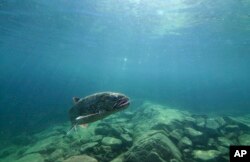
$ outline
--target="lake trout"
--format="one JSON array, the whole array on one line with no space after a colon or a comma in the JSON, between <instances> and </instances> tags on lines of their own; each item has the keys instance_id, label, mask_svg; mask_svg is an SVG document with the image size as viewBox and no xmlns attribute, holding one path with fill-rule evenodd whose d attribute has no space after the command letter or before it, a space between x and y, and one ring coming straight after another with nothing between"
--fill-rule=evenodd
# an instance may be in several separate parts
<instances>
[{"instance_id":1,"label":"lake trout","mask_svg":"<svg viewBox=\"0 0 250 162\"><path fill-rule=\"evenodd\" d=\"M74 105L70 108L69 112L69 116L72 126L71 130L66 134L69 134L74 127L76 129L77 124L78 125L83 125L97 121L117 112L123 110L129 106L130 102L128 97L123 94L114 92L99 92L101 93L96 93L83 98L73 97L73 101Z\"/></svg>"}]
</instances>

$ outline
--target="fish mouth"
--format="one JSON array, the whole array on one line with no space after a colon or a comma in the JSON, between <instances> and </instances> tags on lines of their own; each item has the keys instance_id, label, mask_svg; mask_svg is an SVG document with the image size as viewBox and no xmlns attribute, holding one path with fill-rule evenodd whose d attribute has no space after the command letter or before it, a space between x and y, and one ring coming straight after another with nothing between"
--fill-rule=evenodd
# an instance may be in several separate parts
<instances>
[{"instance_id":1,"label":"fish mouth","mask_svg":"<svg viewBox=\"0 0 250 162\"><path fill-rule=\"evenodd\" d=\"M129 99L125 97L125 98L120 99L117 104L116 107L120 108L128 106L130 104Z\"/></svg>"}]
</instances>

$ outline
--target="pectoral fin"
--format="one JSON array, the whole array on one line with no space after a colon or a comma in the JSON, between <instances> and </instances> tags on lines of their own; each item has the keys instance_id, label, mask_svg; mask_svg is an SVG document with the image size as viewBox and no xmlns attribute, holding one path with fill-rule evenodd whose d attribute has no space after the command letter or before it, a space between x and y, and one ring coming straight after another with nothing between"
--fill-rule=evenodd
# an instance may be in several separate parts
<instances>
[{"instance_id":1,"label":"pectoral fin","mask_svg":"<svg viewBox=\"0 0 250 162\"><path fill-rule=\"evenodd\" d=\"M78 101L79 103L80 98L78 97L73 97L73 102L75 105Z\"/></svg>"}]
</instances>

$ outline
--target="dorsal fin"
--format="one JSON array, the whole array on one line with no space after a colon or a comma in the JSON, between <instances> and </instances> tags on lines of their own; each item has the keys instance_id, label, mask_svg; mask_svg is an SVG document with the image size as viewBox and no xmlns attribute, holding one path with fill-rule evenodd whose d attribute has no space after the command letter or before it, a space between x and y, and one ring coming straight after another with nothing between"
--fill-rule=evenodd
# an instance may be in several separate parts
<instances>
[{"instance_id":1,"label":"dorsal fin","mask_svg":"<svg viewBox=\"0 0 250 162\"><path fill-rule=\"evenodd\" d=\"M79 97L73 97L73 103L75 104L81 99Z\"/></svg>"}]
</instances>

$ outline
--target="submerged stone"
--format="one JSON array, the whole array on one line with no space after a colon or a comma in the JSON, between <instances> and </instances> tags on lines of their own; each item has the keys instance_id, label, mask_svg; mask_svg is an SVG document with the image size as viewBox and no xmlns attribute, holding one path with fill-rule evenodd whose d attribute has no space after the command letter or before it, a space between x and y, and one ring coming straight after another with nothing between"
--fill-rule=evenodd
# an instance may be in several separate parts
<instances>
[{"instance_id":1,"label":"submerged stone","mask_svg":"<svg viewBox=\"0 0 250 162\"><path fill-rule=\"evenodd\" d=\"M220 152L216 150L194 150L193 153L193 157L196 159L203 161L214 161L214 162L218 161L217 157L218 158L220 154Z\"/></svg>"},{"instance_id":2,"label":"submerged stone","mask_svg":"<svg viewBox=\"0 0 250 162\"><path fill-rule=\"evenodd\" d=\"M193 144L191 140L187 137L183 137L180 141L178 145L181 147L192 146Z\"/></svg>"},{"instance_id":3,"label":"submerged stone","mask_svg":"<svg viewBox=\"0 0 250 162\"><path fill-rule=\"evenodd\" d=\"M181 139L183 135L182 136L183 132L184 131L177 129L174 130L170 132L170 136L173 140L174 139L178 141L181 140Z\"/></svg>"},{"instance_id":4,"label":"submerged stone","mask_svg":"<svg viewBox=\"0 0 250 162\"><path fill-rule=\"evenodd\" d=\"M124 161L127 162L147 161L151 160L155 161L157 159L160 161L168 161L172 159L176 159L180 161L182 161L182 156L179 150L173 142L167 137L163 131L151 131L146 133L137 140L132 147L124 156ZM154 153L152 155L152 149Z\"/></svg>"},{"instance_id":5,"label":"submerged stone","mask_svg":"<svg viewBox=\"0 0 250 162\"><path fill-rule=\"evenodd\" d=\"M240 124L243 126L248 127L245 129L249 129L250 127L250 114L246 114L248 115L233 117L228 117L228 119L229 119L235 123Z\"/></svg>"},{"instance_id":6,"label":"submerged stone","mask_svg":"<svg viewBox=\"0 0 250 162\"><path fill-rule=\"evenodd\" d=\"M222 154L228 154L229 152L229 147L219 146L217 148L221 153Z\"/></svg>"},{"instance_id":7,"label":"submerged stone","mask_svg":"<svg viewBox=\"0 0 250 162\"><path fill-rule=\"evenodd\" d=\"M119 156L117 157L110 162L124 162L124 160L123 156Z\"/></svg>"},{"instance_id":8,"label":"submerged stone","mask_svg":"<svg viewBox=\"0 0 250 162\"><path fill-rule=\"evenodd\" d=\"M151 151L153 152L149 152L151 153L147 156L146 162L164 162L166 161L162 159L158 154L158 153Z\"/></svg>"},{"instance_id":9,"label":"submerged stone","mask_svg":"<svg viewBox=\"0 0 250 162\"><path fill-rule=\"evenodd\" d=\"M87 143L81 146L80 151L83 152L90 151L88 150L94 149L92 148L98 145L98 142L89 142L91 143Z\"/></svg>"},{"instance_id":10,"label":"submerged stone","mask_svg":"<svg viewBox=\"0 0 250 162\"><path fill-rule=\"evenodd\" d=\"M227 146L227 147L233 144L234 144L234 142L225 137L218 137L218 139L219 143L223 146Z\"/></svg>"},{"instance_id":11,"label":"submerged stone","mask_svg":"<svg viewBox=\"0 0 250 162\"><path fill-rule=\"evenodd\" d=\"M242 134L244 135L240 135L238 139L240 144L243 145L250 145L250 134Z\"/></svg>"},{"instance_id":12,"label":"submerged stone","mask_svg":"<svg viewBox=\"0 0 250 162\"><path fill-rule=\"evenodd\" d=\"M56 161L56 159L59 159L63 157L64 153L65 152L61 149L58 149L54 151L49 157L50 161Z\"/></svg>"},{"instance_id":13,"label":"submerged stone","mask_svg":"<svg viewBox=\"0 0 250 162\"><path fill-rule=\"evenodd\" d=\"M214 138L209 138L208 141L208 146L212 146L216 145L216 142Z\"/></svg>"},{"instance_id":14,"label":"submerged stone","mask_svg":"<svg viewBox=\"0 0 250 162\"><path fill-rule=\"evenodd\" d=\"M190 116L186 116L185 118L184 116L185 121L193 123L197 120L196 119Z\"/></svg>"},{"instance_id":15,"label":"submerged stone","mask_svg":"<svg viewBox=\"0 0 250 162\"><path fill-rule=\"evenodd\" d=\"M215 119L211 118L212 119L208 119L207 118L205 127L209 129L215 130L219 128L221 126L219 124Z\"/></svg>"},{"instance_id":16,"label":"submerged stone","mask_svg":"<svg viewBox=\"0 0 250 162\"><path fill-rule=\"evenodd\" d=\"M183 111L178 110L176 109L172 109L166 106L161 105L152 103L150 102L144 102L140 108L139 106L140 112L134 114L134 116L131 120L132 123L134 123L134 127L133 129L135 130L133 134L135 141L137 137L139 137L145 133L145 130L155 129L156 130L163 130L167 132L182 127L182 123L181 122L185 121L185 118L191 115Z\"/></svg>"},{"instance_id":17,"label":"submerged stone","mask_svg":"<svg viewBox=\"0 0 250 162\"><path fill-rule=\"evenodd\" d=\"M94 136L93 136L89 139L93 142L97 142L102 140L103 138L103 136L101 135L96 135Z\"/></svg>"},{"instance_id":18,"label":"submerged stone","mask_svg":"<svg viewBox=\"0 0 250 162\"><path fill-rule=\"evenodd\" d=\"M87 155L80 155L78 156L73 156L63 161L64 162L98 162L96 159Z\"/></svg>"},{"instance_id":19,"label":"submerged stone","mask_svg":"<svg viewBox=\"0 0 250 162\"><path fill-rule=\"evenodd\" d=\"M199 127L205 127L205 119L202 117L197 117L196 120L196 125Z\"/></svg>"},{"instance_id":20,"label":"submerged stone","mask_svg":"<svg viewBox=\"0 0 250 162\"><path fill-rule=\"evenodd\" d=\"M124 143L128 145L132 145L133 141L133 140L130 136L129 134L123 134L122 133L121 138L123 142Z\"/></svg>"},{"instance_id":21,"label":"submerged stone","mask_svg":"<svg viewBox=\"0 0 250 162\"><path fill-rule=\"evenodd\" d=\"M194 129L190 127L186 128L185 129L185 133L190 136L193 137L195 137L203 135L203 133Z\"/></svg>"},{"instance_id":22,"label":"submerged stone","mask_svg":"<svg viewBox=\"0 0 250 162\"><path fill-rule=\"evenodd\" d=\"M120 146L122 143L123 142L119 139L112 137L104 137L102 140L102 144L107 146L116 147Z\"/></svg>"},{"instance_id":23,"label":"submerged stone","mask_svg":"<svg viewBox=\"0 0 250 162\"><path fill-rule=\"evenodd\" d=\"M222 117L219 117L215 118L215 119L220 126L224 126L226 123L225 119Z\"/></svg>"}]
</instances>

